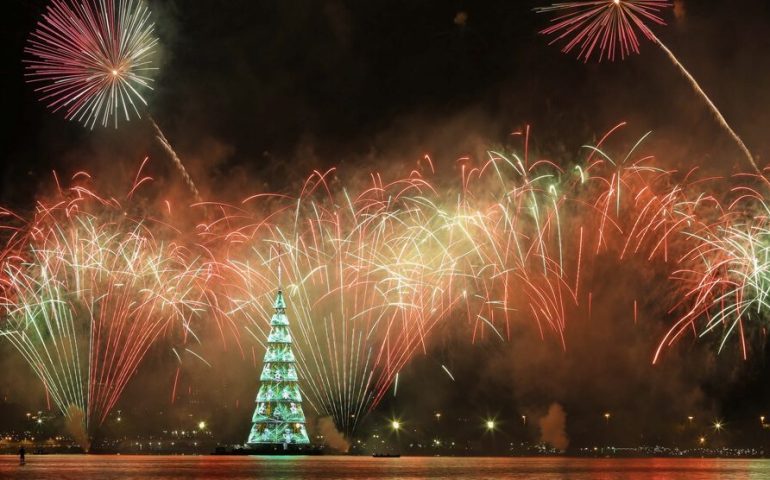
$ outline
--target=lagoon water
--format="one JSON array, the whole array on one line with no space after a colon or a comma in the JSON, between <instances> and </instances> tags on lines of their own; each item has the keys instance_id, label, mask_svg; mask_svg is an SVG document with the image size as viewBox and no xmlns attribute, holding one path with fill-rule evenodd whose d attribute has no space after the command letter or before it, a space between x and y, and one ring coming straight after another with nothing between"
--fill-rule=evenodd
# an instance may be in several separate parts
<instances>
[{"instance_id":1,"label":"lagoon water","mask_svg":"<svg viewBox=\"0 0 770 480\"><path fill-rule=\"evenodd\" d=\"M232 480L262 479L279 480L289 479L380 480L390 479L409 480L425 479L514 480L534 479L542 480L741 480L770 479L770 460L682 459L598 459L576 458L489 458L423 457L380 458L341 456L291 457L165 456L87 456L29 455L27 465L19 467L17 459L11 456L0 456L0 479L69 480L135 480L146 479L169 480L225 479Z\"/></svg>"}]
</instances>

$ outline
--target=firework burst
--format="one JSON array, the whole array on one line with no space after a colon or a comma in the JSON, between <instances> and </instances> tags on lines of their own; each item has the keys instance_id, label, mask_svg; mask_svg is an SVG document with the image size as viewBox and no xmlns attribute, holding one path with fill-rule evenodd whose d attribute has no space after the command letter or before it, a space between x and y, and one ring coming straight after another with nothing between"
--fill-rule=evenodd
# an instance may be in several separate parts
<instances>
[{"instance_id":1,"label":"firework burst","mask_svg":"<svg viewBox=\"0 0 770 480\"><path fill-rule=\"evenodd\" d=\"M718 351L722 351L730 338L737 338L743 358L747 359L750 340L756 337L764 337L770 306L770 233L766 213L758 213L749 217L746 212L767 212L767 206L760 195L750 197L758 202L761 210L752 205L745 210L729 211L697 232L690 228L684 232L689 249L681 259L681 268L672 275L678 285L681 299L675 307L683 309L685 313L677 320L662 340L653 360L658 361L664 347L669 346L688 333L696 332L702 337L712 334L721 334Z\"/></svg>"},{"instance_id":2,"label":"firework burst","mask_svg":"<svg viewBox=\"0 0 770 480\"><path fill-rule=\"evenodd\" d=\"M693 171L680 176L656 166L652 158L640 152L644 137L624 156L614 161L605 143L617 127L589 149L587 160L568 170L546 160L530 161L527 146L523 155L490 152L482 159L461 158L454 165L457 175L448 175L426 157L409 175L387 182L375 171L365 181L341 179L335 170L311 174L294 195L259 193L236 205L207 202L205 220L171 226L171 206L166 217L155 209L137 215L81 186L64 189L49 202L40 202L32 220L0 210L10 239L0 254L0 335L13 344L44 384L47 392L66 417L81 410L89 426L96 426L115 405L148 348L175 325L196 339L198 321L214 321L220 336L233 335L245 359L244 338L253 338L252 358L268 334L272 292L281 284L291 313L303 398L349 434L398 382L399 375L417 353L429 353L437 331L446 326L463 329L470 340L507 341L516 334L515 322L529 322L545 336L549 331L562 341L570 313L587 296L591 311L592 271L581 281L581 271L617 252L618 263L638 254L674 267L671 309L678 319L661 345L669 345L690 331L711 332L722 329L725 339L745 336L761 331L770 301L770 237L763 191L742 187L717 195L704 188L712 179L698 179ZM149 180L138 174L130 191ZM722 199L738 196L727 208Z\"/></svg>"},{"instance_id":3,"label":"firework burst","mask_svg":"<svg viewBox=\"0 0 770 480\"><path fill-rule=\"evenodd\" d=\"M165 334L176 328L186 336L194 322L210 303L206 298L208 271L190 257L188 249L174 239L178 232L140 217L134 218L114 200L101 198L80 184L65 190L51 202L39 202L34 216L29 221L4 211L9 220L2 230L14 233L0 256L0 290L0 335L14 346L44 385L47 394L66 418L82 423L83 430L89 432L104 421L117 402L150 347ZM148 178L139 178L132 191Z\"/></svg>"},{"instance_id":4,"label":"firework burst","mask_svg":"<svg viewBox=\"0 0 770 480\"><path fill-rule=\"evenodd\" d=\"M604 58L613 61L619 54L622 59L633 53L639 53L639 38L637 30L660 47L670 60L705 103L711 113L725 132L731 137L757 173L761 172L751 152L741 138L732 128L716 105L672 51L652 32L647 23L666 25L660 14L663 10L673 5L670 0L588 0L584 1L557 3L550 6L535 9L540 13L556 13L551 25L539 33L554 37L550 44L566 41L562 51L567 54L578 48L578 58L586 62L596 53L600 62Z\"/></svg>"},{"instance_id":5,"label":"firework burst","mask_svg":"<svg viewBox=\"0 0 770 480\"><path fill-rule=\"evenodd\" d=\"M578 57L587 62L594 53L600 59L614 60L618 55L623 59L632 53L639 53L639 37L637 31L649 39L654 40L655 36L645 23L646 20L660 25L666 24L659 14L662 10L671 6L671 2L667 0L599 0L593 1L567 2L537 9L538 12L557 12L551 26L541 31L542 34L555 36L551 43L566 41L563 52L567 54L578 48Z\"/></svg>"},{"instance_id":6,"label":"firework burst","mask_svg":"<svg viewBox=\"0 0 770 480\"><path fill-rule=\"evenodd\" d=\"M382 400L415 353L427 351L433 331L444 322L455 321L467 329L471 342L489 338L504 341L512 336L511 324L528 317L544 335L548 329L561 336L566 316L565 303L576 298L575 264L563 247L560 212L566 197L558 187L570 188L580 177L560 178L560 170L550 162L529 163L527 159L492 152L476 167L470 159L461 160L456 181L440 188L430 181L434 168L429 159L408 177L388 182L375 172L362 186L334 189L340 182L331 171L310 176L297 197L268 193L252 196L241 206L215 205L224 215L201 228L202 241L212 253L223 299L218 302L227 317L237 319L260 344L267 335L270 297L277 284L275 272L282 265L284 291L295 322L293 332L304 397L319 413L332 416L341 430L352 434L358 422Z\"/></svg>"},{"instance_id":7,"label":"firework burst","mask_svg":"<svg viewBox=\"0 0 770 480\"><path fill-rule=\"evenodd\" d=\"M147 105L142 91L151 88L152 59L157 42L150 12L142 0L54 0L31 35L25 51L31 58L26 60L28 81L34 84L43 101L54 111L63 111L67 119L79 121L91 128L97 123L106 126L112 122L116 128L121 117L128 121L132 115L140 116L139 104Z\"/></svg>"}]
</instances>

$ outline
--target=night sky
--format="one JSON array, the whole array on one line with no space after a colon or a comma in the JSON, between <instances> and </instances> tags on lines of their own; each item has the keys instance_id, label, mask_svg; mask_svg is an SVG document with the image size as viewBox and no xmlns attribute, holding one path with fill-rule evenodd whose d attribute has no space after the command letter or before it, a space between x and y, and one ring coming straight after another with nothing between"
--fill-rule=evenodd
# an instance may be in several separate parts
<instances>
[{"instance_id":1,"label":"night sky","mask_svg":"<svg viewBox=\"0 0 770 480\"><path fill-rule=\"evenodd\" d=\"M698 167L709 173L725 175L746 169L743 158L665 56L647 40L627 61L582 64L536 33L548 21L531 10L545 2L513 0L283 0L150 0L161 42L158 73L148 110L184 160L205 197L232 200L260 191L292 191L314 169L335 166L350 174L377 169L406 173L425 153L450 172L459 156L483 154L486 148L521 149L521 140L510 133L531 125L533 152L567 165L581 159L581 149L620 122L629 122L613 142L621 152L650 130L653 134L644 146L665 166L683 170ZM748 425L770 409L765 339L758 339L748 362L730 347L717 358L713 344L685 341L670 352L659 366L650 363L655 346L671 320L651 300L639 308L647 314L634 326L624 288L662 290L656 269L640 274L631 261L620 270L598 271L595 276L618 276L618 283L598 288L591 318L582 313L567 327L565 351L556 337L540 340L533 326L522 320L509 344L490 337L471 345L466 331L445 327L402 373L397 397L388 396L361 429L376 426L392 416L423 419L441 410L446 417L469 418L472 425L454 427L473 430L479 418L492 414L512 426L523 413L537 418L555 401L564 407L572 443L586 446L608 433L596 429L603 411L612 411L626 428L613 434L621 444L677 440L676 423L692 413L700 418L725 418L740 443L756 441ZM2 90L3 120L0 204L23 211L51 186L51 170L66 177L84 168L101 177L130 178L145 155L150 157L150 171L166 189L181 187L144 118L115 129L96 127L93 132L48 111L24 80L22 60L25 41L47 1L7 0L3 6ZM681 0L666 16L669 26L654 29L696 77L759 160L770 159L770 61L770 3L765 0ZM217 385L206 370L187 371L187 382L198 409L216 412L222 438L239 441L248 429L256 378L254 368L231 351L213 362L223 372ZM169 353L160 348L152 351L119 405L131 416L160 411L177 416L168 404ZM14 425L14 414L43 406L42 391L5 343L1 345L0 364L8 374L0 377L0 427ZM452 382L440 367L445 364L458 380ZM515 435L538 437L525 427ZM143 394L149 387L159 392L156 397Z\"/></svg>"}]
</instances>

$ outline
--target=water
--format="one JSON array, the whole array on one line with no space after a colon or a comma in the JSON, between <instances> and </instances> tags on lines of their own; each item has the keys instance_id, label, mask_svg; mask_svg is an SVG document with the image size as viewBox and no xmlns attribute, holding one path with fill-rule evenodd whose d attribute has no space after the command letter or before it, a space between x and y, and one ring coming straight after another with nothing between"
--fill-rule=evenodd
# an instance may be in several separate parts
<instances>
[{"instance_id":1,"label":"water","mask_svg":"<svg viewBox=\"0 0 770 480\"><path fill-rule=\"evenodd\" d=\"M115 456L38 456L30 455L26 466L19 466L17 459L11 456L0 456L0 479L69 480L190 480L217 479L240 480L262 479L279 480L287 479L381 480L388 479L411 480L423 479L518 480L528 479L549 480L749 480L770 478L770 460L674 459L591 459L559 458L452 458L422 457L384 458L329 456L313 457Z\"/></svg>"}]
</instances>

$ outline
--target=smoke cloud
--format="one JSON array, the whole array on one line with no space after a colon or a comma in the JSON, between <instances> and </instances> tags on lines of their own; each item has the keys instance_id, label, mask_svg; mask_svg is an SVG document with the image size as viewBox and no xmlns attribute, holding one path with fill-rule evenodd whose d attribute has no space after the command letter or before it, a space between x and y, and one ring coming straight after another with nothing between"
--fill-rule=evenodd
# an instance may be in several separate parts
<instances>
[{"instance_id":1,"label":"smoke cloud","mask_svg":"<svg viewBox=\"0 0 770 480\"><path fill-rule=\"evenodd\" d=\"M350 448L350 443L341 432L338 431L332 418L328 416L324 416L317 419L315 427L316 434L323 436L324 443L332 449L342 453L348 452Z\"/></svg>"},{"instance_id":2,"label":"smoke cloud","mask_svg":"<svg viewBox=\"0 0 770 480\"><path fill-rule=\"evenodd\" d=\"M67 410L65 427L67 431L72 437L83 449L87 453L90 449L90 440L85 426L86 420L84 412L78 407L74 405L70 405Z\"/></svg>"},{"instance_id":3,"label":"smoke cloud","mask_svg":"<svg viewBox=\"0 0 770 480\"><path fill-rule=\"evenodd\" d=\"M557 403L552 403L549 408L547 414L538 421L541 432L540 436L540 440L545 443L560 451L565 451L570 443L566 431L566 413L561 405Z\"/></svg>"}]
</instances>

